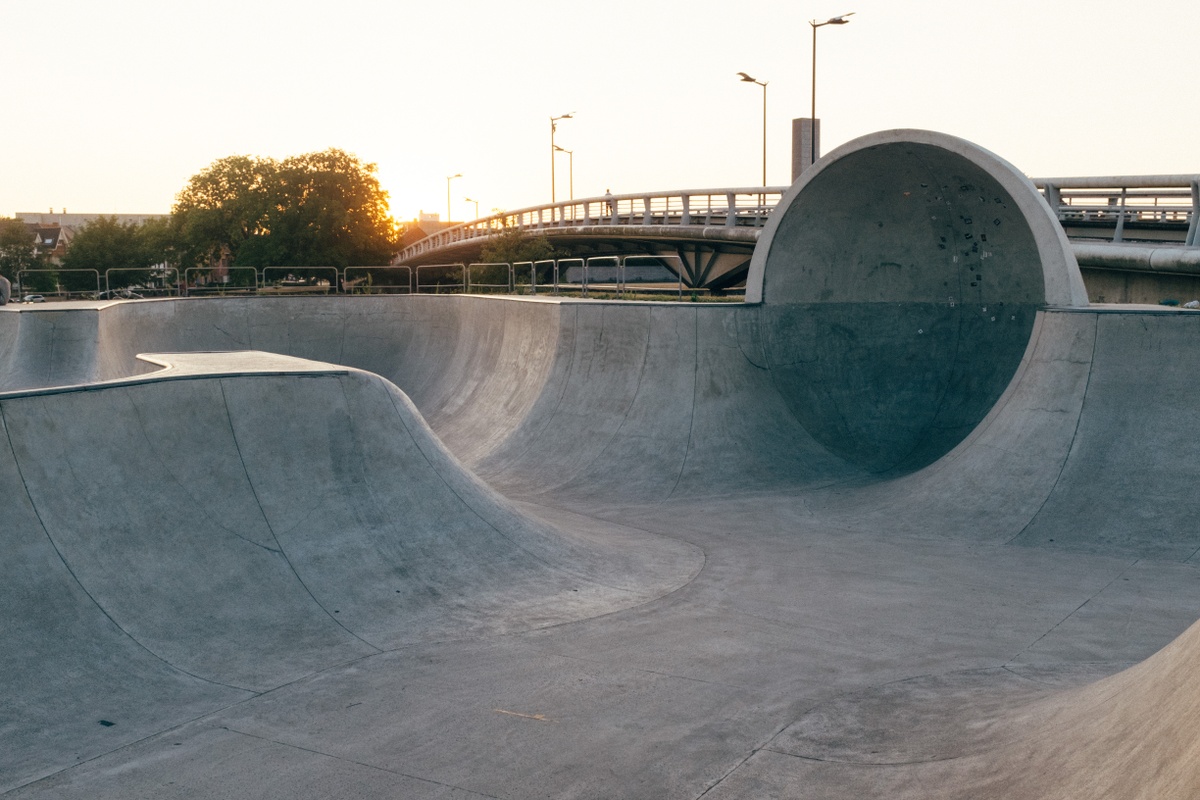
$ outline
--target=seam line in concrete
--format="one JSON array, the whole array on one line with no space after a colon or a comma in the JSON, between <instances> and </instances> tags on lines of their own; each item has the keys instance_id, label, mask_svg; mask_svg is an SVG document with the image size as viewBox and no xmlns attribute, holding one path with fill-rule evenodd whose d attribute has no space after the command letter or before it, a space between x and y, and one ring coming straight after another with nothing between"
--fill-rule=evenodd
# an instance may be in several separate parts
<instances>
[{"instance_id":1,"label":"seam line in concrete","mask_svg":"<svg viewBox=\"0 0 1200 800\"><path fill-rule=\"evenodd\" d=\"M222 725L222 729L234 734L286 748L327 758L340 762L353 765L367 769L469 793L478 797L488 798L492 800L503 800L499 796L481 793L464 787L435 780L408 773L339 756L326 752L235 729Z\"/></svg>"},{"instance_id":2,"label":"seam line in concrete","mask_svg":"<svg viewBox=\"0 0 1200 800\"><path fill-rule=\"evenodd\" d=\"M765 750L769 751L769 744L786 730L794 721L786 721L766 738L761 745L754 747L746 756L741 759L723 775L698 794L695 800L700 800L724 782L757 754Z\"/></svg>"},{"instance_id":3,"label":"seam line in concrete","mask_svg":"<svg viewBox=\"0 0 1200 800\"><path fill-rule=\"evenodd\" d=\"M262 695L253 691L250 696L225 705L219 708L201 713L192 718L160 730L153 731L142 737L115 747L33 779L0 793L0 796L5 796L97 761L110 755L135 747L159 736L165 736L186 726L225 711Z\"/></svg>"},{"instance_id":4,"label":"seam line in concrete","mask_svg":"<svg viewBox=\"0 0 1200 800\"><path fill-rule=\"evenodd\" d=\"M1093 593L1078 606L1065 616L1057 623L1011 658L1006 660L1002 666L1006 667L1016 659L1024 655L1034 648L1038 643L1050 635L1083 608L1099 596L1120 579L1131 569L1139 563L1141 559L1135 559L1122 569L1108 582L1102 587Z\"/></svg>"},{"instance_id":5,"label":"seam line in concrete","mask_svg":"<svg viewBox=\"0 0 1200 800\"><path fill-rule=\"evenodd\" d=\"M678 489L686 470L687 463L693 447L693 438L696 415L696 403L699 379L698 375L700 356L699 316L693 308L692 313L694 325L693 332L693 344L694 348L693 363L693 393L689 416L689 430L684 455L675 482L670 490L660 503L664 503L672 497Z\"/></svg>"},{"instance_id":6,"label":"seam line in concrete","mask_svg":"<svg viewBox=\"0 0 1200 800\"><path fill-rule=\"evenodd\" d=\"M1093 318L1091 355L1088 362L1088 373L1079 410L1077 414L1070 444L1066 449L1066 454L1051 486L1039 508L1019 531L1003 544L1008 545L1019 539L1031 527L1054 496L1062 476L1072 459L1079 433L1079 428L1085 416L1087 402L1090 392L1090 387L1096 363L1096 351L1099 335L1098 316Z\"/></svg>"},{"instance_id":7,"label":"seam line in concrete","mask_svg":"<svg viewBox=\"0 0 1200 800\"><path fill-rule=\"evenodd\" d=\"M247 467L241 449L225 389L226 378L217 381L221 391L223 403L230 432L240 463L256 504L267 528L279 549L280 555L300 585L312 600L329 618L332 622L352 637L380 653L383 649L364 639L348 628L317 599L297 570L279 539L271 522L267 515L256 487Z\"/></svg>"},{"instance_id":8,"label":"seam line in concrete","mask_svg":"<svg viewBox=\"0 0 1200 800\"><path fill-rule=\"evenodd\" d=\"M145 419L137 402L131 397L129 401L140 432L162 473L169 476L174 483L182 490L186 490L186 485L171 469L168 463L161 458L145 425ZM197 504L198 510L216 526L230 535L266 552L282 556L282 551L277 548L271 548L256 541L228 527L209 515L206 508L201 504Z\"/></svg>"},{"instance_id":9,"label":"seam line in concrete","mask_svg":"<svg viewBox=\"0 0 1200 800\"><path fill-rule=\"evenodd\" d=\"M253 689L217 681L196 674L174 664L146 645L121 625L86 587L75 572L50 533L30 491L11 439L11 435L4 417L4 404L0 402L0 426L3 430L27 499L40 527L59 560L75 584L84 595L119 632L156 660L173 670L207 684L250 693L255 693Z\"/></svg>"},{"instance_id":10,"label":"seam line in concrete","mask_svg":"<svg viewBox=\"0 0 1200 800\"><path fill-rule=\"evenodd\" d=\"M566 574L576 575L568 570L556 566L523 546L502 531L490 520L481 515L479 511L465 499L443 474L441 469L436 465L405 423L404 418L396 404L395 397L391 392L387 392L387 397L395 413L397 420L405 431L430 468L450 493L474 516L499 536L520 551L549 569ZM605 585L593 580L587 580L595 585L603 586ZM629 591L614 587L605 587L617 591ZM583 580L582 576L575 576Z\"/></svg>"},{"instance_id":11,"label":"seam line in concrete","mask_svg":"<svg viewBox=\"0 0 1200 800\"><path fill-rule=\"evenodd\" d=\"M620 421L602 446L593 457L583 464L565 481L561 481L558 485L568 484L580 474L585 473L594 464L602 459L604 455L618 438L628 422L630 414L637 402L648 366L654 321L653 316L653 308L649 308L646 335L636 384L630 397L628 404L621 413ZM607 329L603 316L608 309L602 310L601 331L597 349L602 353L605 333Z\"/></svg>"},{"instance_id":12,"label":"seam line in concrete","mask_svg":"<svg viewBox=\"0 0 1200 800\"><path fill-rule=\"evenodd\" d=\"M555 376L559 358L559 349L563 343L564 319L562 315L562 307L570 308L570 322L572 329L571 348L561 382L553 401L553 405L545 415L550 422L556 420L570 386L575 364L578 329L578 305L559 303L560 308L556 320L555 352L552 357L547 376L539 389L539 393L545 392L545 387ZM535 445L549 425L534 429L533 434L527 437L523 447L516 452L505 457L505 462L518 462L534 449ZM485 462L499 450L504 448L516 433L524 431L530 424L530 415L537 405L536 399L522 419L499 446L491 448L484 458Z\"/></svg>"}]
</instances>

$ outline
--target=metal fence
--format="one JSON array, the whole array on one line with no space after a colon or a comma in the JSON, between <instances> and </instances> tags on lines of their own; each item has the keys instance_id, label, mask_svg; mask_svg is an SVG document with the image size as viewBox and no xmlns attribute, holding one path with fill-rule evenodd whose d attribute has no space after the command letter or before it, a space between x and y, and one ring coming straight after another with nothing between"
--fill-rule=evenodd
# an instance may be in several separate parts
<instances>
[{"instance_id":1,"label":"metal fence","mask_svg":"<svg viewBox=\"0 0 1200 800\"><path fill-rule=\"evenodd\" d=\"M230 296L256 294L261 283L259 273L254 267L229 267L220 269L206 268L189 268L185 270L185 281L179 288L180 296L202 296L211 295Z\"/></svg>"},{"instance_id":2,"label":"metal fence","mask_svg":"<svg viewBox=\"0 0 1200 800\"><path fill-rule=\"evenodd\" d=\"M423 293L452 293L465 293L467 289L467 267L461 263L445 264L422 265L415 268L416 293ZM458 276L456 280L452 280L456 271Z\"/></svg>"},{"instance_id":3,"label":"metal fence","mask_svg":"<svg viewBox=\"0 0 1200 800\"><path fill-rule=\"evenodd\" d=\"M389 266L387 267L348 267L344 270L341 283L342 291L348 294L413 294L412 269L408 266Z\"/></svg>"},{"instance_id":4,"label":"metal fence","mask_svg":"<svg viewBox=\"0 0 1200 800\"><path fill-rule=\"evenodd\" d=\"M326 294L337 292L340 281L340 271L334 267L266 267L261 270L261 280L258 293L275 294Z\"/></svg>"},{"instance_id":5,"label":"metal fence","mask_svg":"<svg viewBox=\"0 0 1200 800\"><path fill-rule=\"evenodd\" d=\"M738 288L722 291L686 287L684 283L685 267L682 258L673 254L656 255L631 254L567 258L492 264L440 265L442 269L452 266L462 266L468 274L467 287L468 291L501 292L523 296L592 297L627 299L697 300L703 298L737 300L744 296L744 289ZM474 276L481 266L494 270L492 276L508 274L508 283L476 280ZM418 274L427 267L416 267Z\"/></svg>"},{"instance_id":6,"label":"metal fence","mask_svg":"<svg viewBox=\"0 0 1200 800\"><path fill-rule=\"evenodd\" d=\"M108 269L102 274L96 269L29 269L18 272L14 296L40 295L46 298L99 300L112 299L139 299L152 297L224 296L286 294L322 294L415 293L413 268L406 265L384 266L354 266L340 270L334 267L224 267L218 268L194 267L181 271L169 267ZM465 286L460 276L456 283L461 291ZM462 264L445 265L461 271Z\"/></svg>"},{"instance_id":7,"label":"metal fence","mask_svg":"<svg viewBox=\"0 0 1200 800\"><path fill-rule=\"evenodd\" d=\"M15 296L35 295L61 299L141 299L151 297L247 296L251 295L420 294L479 293L591 297L596 291L608 296L657 296L667 299L715 295L736 298L741 290L718 292L684 287L684 265L677 255L628 254L556 259L510 263L459 262L416 266L403 265L364 267L271 267L260 270L252 267L200 268L155 270L111 269L101 276L97 270L23 270L18 275Z\"/></svg>"},{"instance_id":8,"label":"metal fence","mask_svg":"<svg viewBox=\"0 0 1200 800\"><path fill-rule=\"evenodd\" d=\"M498 290L502 293L512 293L515 288L515 281L514 266L506 262L474 262L466 266L466 291L471 292L494 290ZM499 278L503 278L503 282L498 282Z\"/></svg>"},{"instance_id":9,"label":"metal fence","mask_svg":"<svg viewBox=\"0 0 1200 800\"><path fill-rule=\"evenodd\" d=\"M19 296L23 299L32 296L53 297L62 299L99 297L102 291L101 277L98 271L93 269L29 269L18 271L14 296Z\"/></svg>"}]
</instances>

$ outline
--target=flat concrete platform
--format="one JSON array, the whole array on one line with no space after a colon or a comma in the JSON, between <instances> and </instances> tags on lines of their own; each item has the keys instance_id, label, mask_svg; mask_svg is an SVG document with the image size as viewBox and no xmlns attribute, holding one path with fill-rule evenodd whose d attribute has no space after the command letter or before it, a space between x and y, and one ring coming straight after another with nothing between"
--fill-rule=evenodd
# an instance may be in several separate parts
<instances>
[{"instance_id":1,"label":"flat concrete platform","mask_svg":"<svg viewBox=\"0 0 1200 800\"><path fill-rule=\"evenodd\" d=\"M898 254L885 299L805 292L777 279L775 258L808 246L807 266L825 245L790 242L786 226L767 247L762 303L718 305L413 296L137 301L76 308L0 309L0 553L1 795L16 798L964 798L1194 798L1200 785L1200 533L1194 506L1200 475L1200 407L1195 390L1200 315L1160 310L1070 303L1077 271L1041 285L1036 269L1000 283L1029 297L966 297L933 308L903 267L936 257L943 231L867 246ZM1046 265L1037 224L1020 229L1014 245L993 233L994 259ZM852 183L856 154L877 178L893 138L846 150L837 180ZM957 161L917 148L924 175L950 169L967 186ZM1003 174L989 195L963 191L955 203L1019 193ZM974 151L933 141L956 158Z\"/></svg>"}]
</instances>

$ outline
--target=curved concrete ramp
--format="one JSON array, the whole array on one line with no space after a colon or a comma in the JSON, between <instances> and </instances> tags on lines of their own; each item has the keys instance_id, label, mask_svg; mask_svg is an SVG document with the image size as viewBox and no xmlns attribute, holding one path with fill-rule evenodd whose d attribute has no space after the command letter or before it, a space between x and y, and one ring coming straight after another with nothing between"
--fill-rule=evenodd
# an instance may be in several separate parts
<instances>
[{"instance_id":1,"label":"curved concrete ramp","mask_svg":"<svg viewBox=\"0 0 1200 800\"><path fill-rule=\"evenodd\" d=\"M846 146L795 187L756 259L762 303L724 306L459 297L268 298L120 303L70 310L0 309L0 387L25 390L0 396L0 491L14 499L5 519L0 661L16 711L0 718L0 788L13 797L360 797L903 798L1146 797L1191 800L1200 777L1194 668L1200 600L1200 534L1193 515L1200 474L1200 406L1193 388L1200 315L1168 309L1084 307L1076 270L1035 194L1016 170L966 142L926 132L886 132ZM198 353L134 359L138 352L253 350L292 355Z\"/></svg>"},{"instance_id":2,"label":"curved concrete ramp","mask_svg":"<svg viewBox=\"0 0 1200 800\"><path fill-rule=\"evenodd\" d=\"M824 800L847 797L938 798L1001 800L1008 798L1184 798L1193 796L1200 783L1200 754L1196 746L1196 730L1200 720L1200 694L1195 688L1196 661L1200 654L1199 622L1164 649L1135 667L1079 688L1063 689L1064 675L1037 669L987 670L913 678L836 699L807 713L776 740L770 751L789 758L761 759L718 790L717 798L760 796L800 797ZM1087 668L1081 668L1073 680L1087 676Z\"/></svg>"},{"instance_id":3,"label":"curved concrete ramp","mask_svg":"<svg viewBox=\"0 0 1200 800\"><path fill-rule=\"evenodd\" d=\"M563 532L526 517L464 470L430 432L405 396L388 383L367 373L265 353L147 356L167 368L151 377L69 390L0 395L0 418L6 438L0 454L0 492L13 503L3 526L5 616L18 624L5 630L3 653L6 690L29 712L6 738L36 749L39 738L52 735L66 751L87 751L98 719L120 720L122 737L159 729L333 666L421 641L528 630L637 605L677 587L700 568L698 551L676 542L639 536L636 554L625 549L619 530L598 541L589 531ZM0 774L28 780L28 751L8 744L0 757Z\"/></svg>"}]
</instances>

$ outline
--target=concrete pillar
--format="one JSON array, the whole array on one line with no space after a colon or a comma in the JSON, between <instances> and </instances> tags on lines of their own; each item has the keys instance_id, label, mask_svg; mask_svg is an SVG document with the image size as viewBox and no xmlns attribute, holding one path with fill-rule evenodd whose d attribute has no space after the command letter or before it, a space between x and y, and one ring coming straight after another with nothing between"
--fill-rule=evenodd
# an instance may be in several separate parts
<instances>
[{"instance_id":1,"label":"concrete pillar","mask_svg":"<svg viewBox=\"0 0 1200 800\"><path fill-rule=\"evenodd\" d=\"M820 119L815 120L815 149L813 145L814 127L812 118L797 118L793 120L792 133L792 170L791 179L793 183L813 162L812 153L819 159L821 153L820 144Z\"/></svg>"}]
</instances>

